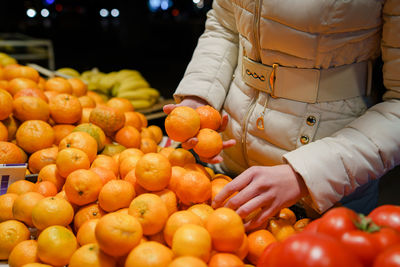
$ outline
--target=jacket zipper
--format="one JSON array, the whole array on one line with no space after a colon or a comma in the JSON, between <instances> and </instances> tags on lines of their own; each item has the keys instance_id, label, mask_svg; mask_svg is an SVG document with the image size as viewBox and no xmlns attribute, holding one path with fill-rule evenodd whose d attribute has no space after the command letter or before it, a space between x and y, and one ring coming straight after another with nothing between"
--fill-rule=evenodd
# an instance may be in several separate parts
<instances>
[{"instance_id":1,"label":"jacket zipper","mask_svg":"<svg viewBox=\"0 0 400 267\"><path fill-rule=\"evenodd\" d=\"M253 111L259 95L259 91L253 98L247 110L244 121L243 122L242 129L243 129L241 141L242 143L242 154L243 154L246 165L247 166L249 166L249 163L247 151L247 136L248 122L250 115ZM260 62L261 57L259 51L259 34L260 12L260 8L262 0L258 0L255 2L254 19L253 24L254 42L255 46L256 56L255 60Z\"/></svg>"}]
</instances>

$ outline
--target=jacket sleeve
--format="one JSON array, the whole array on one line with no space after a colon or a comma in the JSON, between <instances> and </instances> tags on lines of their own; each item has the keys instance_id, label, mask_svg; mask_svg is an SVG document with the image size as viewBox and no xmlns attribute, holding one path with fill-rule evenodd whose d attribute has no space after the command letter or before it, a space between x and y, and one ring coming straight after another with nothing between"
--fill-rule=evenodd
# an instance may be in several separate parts
<instances>
[{"instance_id":1,"label":"jacket sleeve","mask_svg":"<svg viewBox=\"0 0 400 267\"><path fill-rule=\"evenodd\" d=\"M346 127L329 137L318 140L284 155L284 160L290 164L303 178L308 188L314 207L321 212L325 211L344 196L350 194L359 186L366 183L370 180L379 178L388 171L400 163L400 4L398 0L387 0L383 8L383 27L381 44L382 58L384 62L383 73L384 84L387 90L383 97L384 101L368 109L365 114L355 120Z\"/></svg>"},{"instance_id":2,"label":"jacket sleeve","mask_svg":"<svg viewBox=\"0 0 400 267\"><path fill-rule=\"evenodd\" d=\"M230 84L232 80L232 76L237 64L238 50L238 33L236 27L231 0L214 0L213 7L208 13L204 32L199 39L191 60L186 70L183 78L177 88L174 94L175 101L178 103L186 96L197 96L207 101L210 105L219 110L222 106Z\"/></svg>"}]
</instances>

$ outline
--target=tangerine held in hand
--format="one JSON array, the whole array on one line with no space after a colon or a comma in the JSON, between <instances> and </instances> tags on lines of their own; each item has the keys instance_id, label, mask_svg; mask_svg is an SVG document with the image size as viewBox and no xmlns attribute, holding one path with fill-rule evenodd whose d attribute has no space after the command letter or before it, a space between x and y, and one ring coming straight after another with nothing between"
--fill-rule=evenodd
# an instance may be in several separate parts
<instances>
[{"instance_id":1,"label":"tangerine held in hand","mask_svg":"<svg viewBox=\"0 0 400 267\"><path fill-rule=\"evenodd\" d=\"M193 149L200 157L209 158L211 158L219 154L223 148L223 144L222 139L218 132L215 131L211 129L205 128L206 129L201 129L197 135L198 141L198 142Z\"/></svg>"},{"instance_id":2,"label":"tangerine held in hand","mask_svg":"<svg viewBox=\"0 0 400 267\"><path fill-rule=\"evenodd\" d=\"M179 106L172 110L165 120L165 129L169 137L174 140L179 142L183 142L196 135L200 128L200 117L198 113L193 109L189 107L185 106Z\"/></svg>"}]
</instances>

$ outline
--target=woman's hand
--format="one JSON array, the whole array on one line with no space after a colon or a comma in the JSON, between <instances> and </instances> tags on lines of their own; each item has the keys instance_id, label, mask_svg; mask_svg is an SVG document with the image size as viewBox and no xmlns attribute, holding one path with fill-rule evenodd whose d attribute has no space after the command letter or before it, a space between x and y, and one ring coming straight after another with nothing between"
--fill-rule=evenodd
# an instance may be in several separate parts
<instances>
[{"instance_id":1,"label":"woman's hand","mask_svg":"<svg viewBox=\"0 0 400 267\"><path fill-rule=\"evenodd\" d=\"M175 108L181 106L186 106L190 107L194 109L201 106L208 105L208 103L202 99L197 97L186 97L178 104L169 104L164 106L163 111L168 114ZM189 139L182 143L182 148L189 150L193 148L199 140L195 137ZM223 158L219 155L214 156L216 157L210 158L206 158L200 157L200 160L204 162L214 164L222 162ZM216 131L220 132L224 131L227 125L228 121L228 115L225 113L223 113L220 128ZM234 139L231 139L223 142L223 149L233 146L237 143Z\"/></svg>"},{"instance_id":2,"label":"woman's hand","mask_svg":"<svg viewBox=\"0 0 400 267\"><path fill-rule=\"evenodd\" d=\"M253 212L260 208L262 209L254 218L245 223L246 230L252 230L262 225L267 221L269 217L273 216L279 212L282 208L291 206L297 202L302 197L306 195L308 191L302 178L292 169L290 165L285 164L271 167L263 166L255 166L248 169L235 178L222 189L215 197L212 204L214 208L220 207L225 200L230 197L234 192L239 192L227 201L224 206L234 209L244 219Z\"/></svg>"}]
</instances>

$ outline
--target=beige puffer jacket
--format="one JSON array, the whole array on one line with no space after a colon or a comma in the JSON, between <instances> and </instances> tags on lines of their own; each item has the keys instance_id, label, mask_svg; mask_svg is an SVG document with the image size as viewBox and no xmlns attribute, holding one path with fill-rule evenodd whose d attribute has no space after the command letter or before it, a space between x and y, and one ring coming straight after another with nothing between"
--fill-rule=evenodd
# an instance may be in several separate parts
<instances>
[{"instance_id":1,"label":"beige puffer jacket","mask_svg":"<svg viewBox=\"0 0 400 267\"><path fill-rule=\"evenodd\" d=\"M315 207L322 212L369 180L378 178L400 163L400 0L214 0L212 9L208 14L205 33L200 38L192 59L174 95L177 102L189 95L201 97L218 109L222 109L229 114L229 124L223 135L224 139L236 139L239 144L222 152L224 158L223 167L235 175L254 165L272 165L288 163L303 177ZM242 55L266 65L278 64L286 67L326 69L376 58L381 53L384 62L383 71L384 84L387 90L384 96L385 101L370 107L363 96L338 101L307 103L281 98L274 98L245 84L242 78L241 67ZM264 130L257 129L256 121L265 108ZM314 122L306 123L309 116L315 118Z\"/></svg>"}]
</instances>

